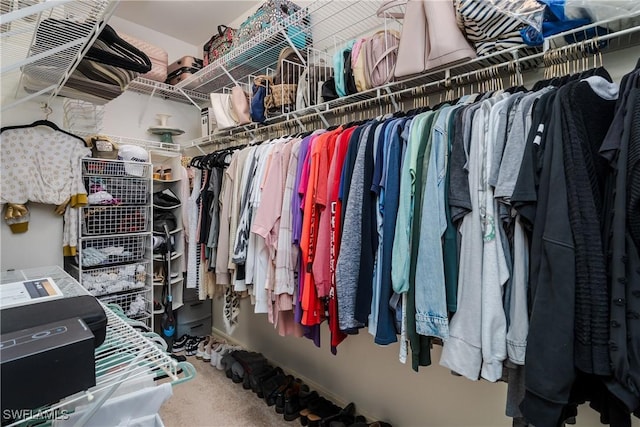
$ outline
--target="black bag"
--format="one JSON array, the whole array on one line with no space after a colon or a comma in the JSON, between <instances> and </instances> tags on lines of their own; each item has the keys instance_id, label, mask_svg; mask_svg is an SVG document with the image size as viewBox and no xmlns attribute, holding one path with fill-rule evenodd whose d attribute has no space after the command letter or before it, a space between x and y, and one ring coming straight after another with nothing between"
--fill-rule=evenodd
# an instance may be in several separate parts
<instances>
[{"instance_id":1,"label":"black bag","mask_svg":"<svg viewBox=\"0 0 640 427\"><path fill-rule=\"evenodd\" d=\"M161 191L155 192L153 195L153 204L157 207L168 208L172 208L177 207L181 203L179 198L169 189L166 189Z\"/></svg>"},{"instance_id":2,"label":"black bag","mask_svg":"<svg viewBox=\"0 0 640 427\"><path fill-rule=\"evenodd\" d=\"M169 232L171 232L177 228L177 220L174 214L170 211L155 211L153 217L153 232L164 233L165 231L165 224Z\"/></svg>"},{"instance_id":3,"label":"black bag","mask_svg":"<svg viewBox=\"0 0 640 427\"><path fill-rule=\"evenodd\" d=\"M87 295L69 297L43 302L8 308L0 310L0 333L4 334L53 322L63 319L77 317L82 319L94 334L94 344L96 348L104 342L106 335L107 317L102 307L95 297Z\"/></svg>"},{"instance_id":4,"label":"black bag","mask_svg":"<svg viewBox=\"0 0 640 427\"><path fill-rule=\"evenodd\" d=\"M333 76L324 82L321 89L321 93L323 102L327 102L338 98L339 97L336 91L335 84L335 80Z\"/></svg>"},{"instance_id":5,"label":"black bag","mask_svg":"<svg viewBox=\"0 0 640 427\"><path fill-rule=\"evenodd\" d=\"M351 57L352 51L346 51L343 53L344 61L344 81L346 93L348 95L356 94L358 91L356 86L352 68L352 59Z\"/></svg>"}]
</instances>

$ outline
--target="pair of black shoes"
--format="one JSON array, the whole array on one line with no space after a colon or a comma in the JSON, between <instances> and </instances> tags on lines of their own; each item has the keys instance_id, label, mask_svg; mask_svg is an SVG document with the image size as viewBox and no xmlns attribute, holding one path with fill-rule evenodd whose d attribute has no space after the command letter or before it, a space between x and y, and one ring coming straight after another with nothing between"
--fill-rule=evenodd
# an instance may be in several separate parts
<instances>
[{"instance_id":1,"label":"pair of black shoes","mask_svg":"<svg viewBox=\"0 0 640 427\"><path fill-rule=\"evenodd\" d=\"M292 421L300 416L300 411L306 407L310 401L319 397L317 392L309 390L311 389L299 379L291 375L286 375L281 368L273 368L272 370L263 372L257 379L261 390L257 393L259 397L263 398L268 406L275 406L275 411L283 416L286 421Z\"/></svg>"}]
</instances>

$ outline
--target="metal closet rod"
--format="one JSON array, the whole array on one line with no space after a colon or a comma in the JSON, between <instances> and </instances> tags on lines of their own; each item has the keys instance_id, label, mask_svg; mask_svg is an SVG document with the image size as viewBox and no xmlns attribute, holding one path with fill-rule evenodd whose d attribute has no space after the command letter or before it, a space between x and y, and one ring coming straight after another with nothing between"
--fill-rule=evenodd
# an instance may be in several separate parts
<instances>
[{"instance_id":1,"label":"metal closet rod","mask_svg":"<svg viewBox=\"0 0 640 427\"><path fill-rule=\"evenodd\" d=\"M426 90L435 87L442 87L441 91L433 91L434 94L439 92L456 88L455 82L464 86L473 83L470 78L490 76L497 71L503 68L538 59L542 59L551 52L561 52L573 49L581 50L586 48L600 51L598 43L639 32L640 27L636 26L555 48L549 48L549 43L545 42L546 49L540 52L522 57L517 57L517 52L520 47L501 52L500 54L510 53L516 56L513 60L492 65L453 76L449 76L452 69L473 65L468 63L456 65L446 69L444 78L436 81L409 88L402 89L383 94L381 90L388 90L392 85L405 82L394 82L388 85L369 91L369 95L376 91L378 96L331 108L329 103L325 103L326 109L321 110L322 104L313 107L316 111L300 116L290 113L284 116L286 120L261 127L255 127L237 132L231 129L204 141L194 141L189 148L197 148L209 145L226 145L230 146L239 145L256 136L280 129L293 128L302 121L308 122L315 120L326 122L324 115L329 114L334 115L347 114L351 111L365 105L380 106L385 102L393 103L404 95L416 95L420 93L427 96ZM581 28L576 30L557 34L553 38L561 37L571 34L576 34L586 30ZM600 25L611 21L604 21L589 25L589 27ZM435 70L431 74L444 71L442 70ZM515 67L516 72L520 73L519 67ZM466 78L467 82L463 82Z\"/></svg>"},{"instance_id":2,"label":"metal closet rod","mask_svg":"<svg viewBox=\"0 0 640 427\"><path fill-rule=\"evenodd\" d=\"M513 67L517 63L543 57L543 52L489 66L450 77L450 69L445 70L445 78L418 86L382 93L386 87L377 88L377 96L324 110L317 108L315 112L300 116L290 113L286 115L287 119L270 125L234 132L230 129L228 134L216 134L213 139L205 141L193 141L191 147L184 148L196 148L209 145L220 145L229 143L236 139L239 144L245 143L247 139L253 137L257 134L261 135L272 131L299 126L301 122L322 121L325 115L330 114L334 116L344 115L357 110L361 107L367 106L374 108L380 107L384 104L393 104L397 99L405 95L427 94L426 89L442 86L441 91L453 89L457 87L453 82L463 83L459 86L465 86L467 82L462 82L463 79L472 79L470 77L488 75L506 67ZM299 129L303 132L307 129Z\"/></svg>"}]
</instances>

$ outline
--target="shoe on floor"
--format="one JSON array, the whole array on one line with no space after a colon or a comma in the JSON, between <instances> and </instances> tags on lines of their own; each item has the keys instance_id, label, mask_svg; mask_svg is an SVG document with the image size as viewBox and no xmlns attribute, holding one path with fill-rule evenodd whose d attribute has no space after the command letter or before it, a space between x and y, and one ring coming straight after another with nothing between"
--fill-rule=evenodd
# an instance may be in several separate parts
<instances>
[{"instance_id":1,"label":"shoe on floor","mask_svg":"<svg viewBox=\"0 0 640 427\"><path fill-rule=\"evenodd\" d=\"M202 360L206 362L210 363L211 359L211 356L212 348L219 343L213 336L210 336L210 338L207 344L205 345L204 350L202 356Z\"/></svg>"},{"instance_id":2,"label":"shoe on floor","mask_svg":"<svg viewBox=\"0 0 640 427\"><path fill-rule=\"evenodd\" d=\"M185 350L186 344L188 340L193 337L186 334L185 334L173 342L172 351L174 353L179 353Z\"/></svg>"},{"instance_id":3,"label":"shoe on floor","mask_svg":"<svg viewBox=\"0 0 640 427\"><path fill-rule=\"evenodd\" d=\"M227 343L223 341L212 345L210 353L210 364L215 368L218 363L219 359L222 357L221 354L226 347L227 347Z\"/></svg>"},{"instance_id":4,"label":"shoe on floor","mask_svg":"<svg viewBox=\"0 0 640 427\"><path fill-rule=\"evenodd\" d=\"M199 359L203 359L203 354L204 356L206 346L209 345L211 338L210 336L206 336L203 340L199 342L198 347L196 353L196 358Z\"/></svg>"},{"instance_id":5,"label":"shoe on floor","mask_svg":"<svg viewBox=\"0 0 640 427\"><path fill-rule=\"evenodd\" d=\"M187 342L185 346L185 355L188 356L195 356L197 353L198 347L201 341L204 340L204 337L191 337Z\"/></svg>"}]
</instances>

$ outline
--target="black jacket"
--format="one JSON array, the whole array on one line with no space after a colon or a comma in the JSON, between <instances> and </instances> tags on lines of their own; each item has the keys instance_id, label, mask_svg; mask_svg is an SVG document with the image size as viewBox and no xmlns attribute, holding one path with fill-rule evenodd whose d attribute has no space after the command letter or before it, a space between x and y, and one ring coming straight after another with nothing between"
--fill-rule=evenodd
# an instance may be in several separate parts
<instances>
[{"instance_id":1,"label":"black jacket","mask_svg":"<svg viewBox=\"0 0 640 427\"><path fill-rule=\"evenodd\" d=\"M603 155L611 159L612 175L607 190L606 216L608 220L605 225L604 234L608 239L606 244L611 297L610 302L610 342L609 347L613 371L613 376L607 383L609 390L626 406L627 412L640 411L640 247L633 235L633 222L640 220L640 210L637 204L640 200L640 89L633 88L618 110L624 117L624 121L618 147L603 146Z\"/></svg>"}]
</instances>

